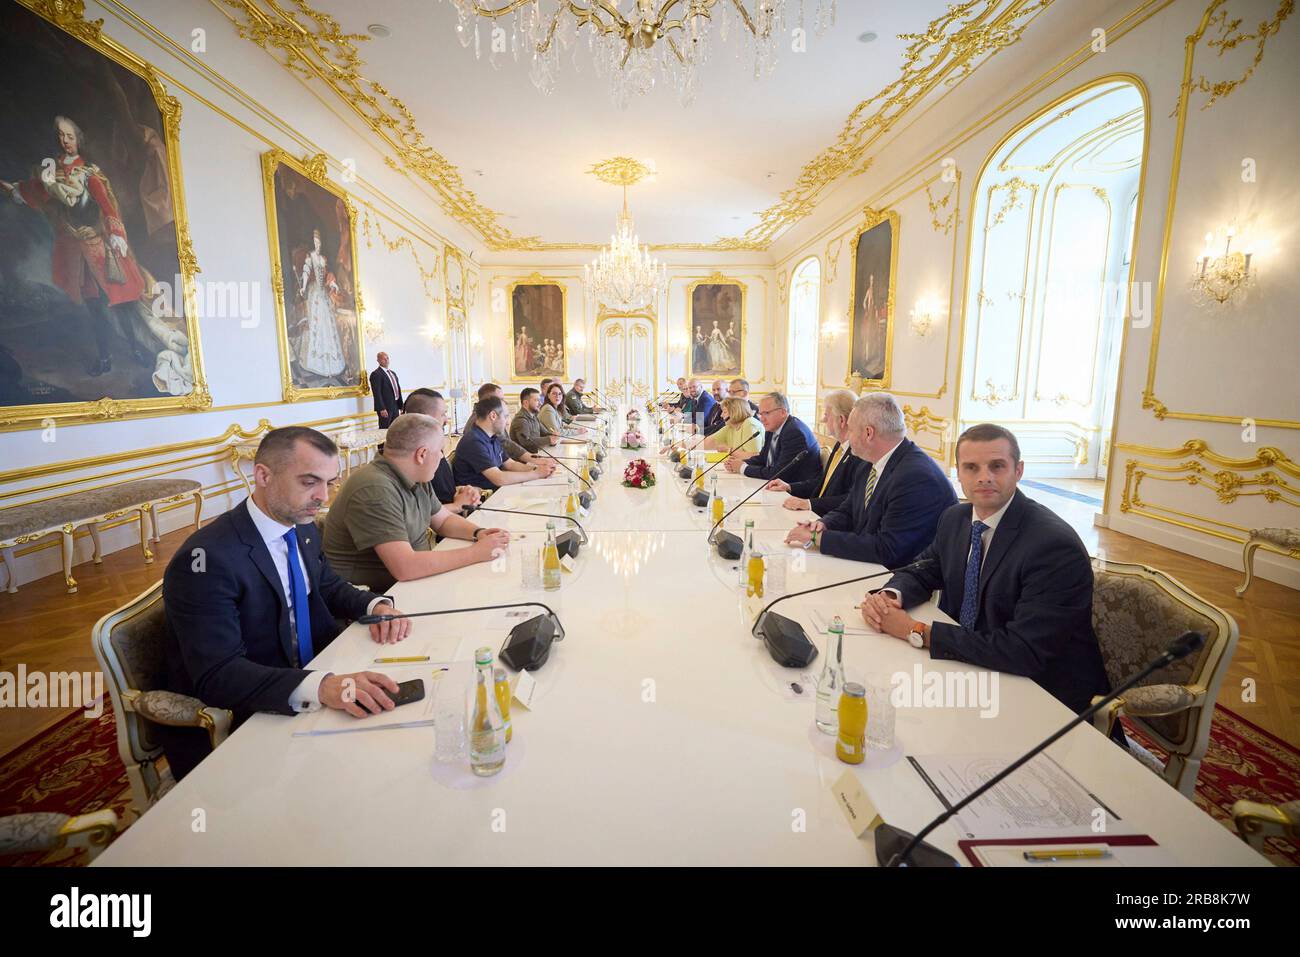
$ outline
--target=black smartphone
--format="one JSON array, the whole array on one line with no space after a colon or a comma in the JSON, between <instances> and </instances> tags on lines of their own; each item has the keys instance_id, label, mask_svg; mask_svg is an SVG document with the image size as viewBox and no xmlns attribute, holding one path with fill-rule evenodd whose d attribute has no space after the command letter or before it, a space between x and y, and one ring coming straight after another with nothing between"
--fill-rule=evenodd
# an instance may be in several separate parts
<instances>
[{"instance_id":1,"label":"black smartphone","mask_svg":"<svg viewBox=\"0 0 1300 957\"><path fill-rule=\"evenodd\" d=\"M383 688L385 694L392 700L395 707L397 707L422 700L425 694L423 680L418 678L399 683L397 692L390 692ZM358 700L354 702L364 711L371 713L382 713L382 709L378 712L370 712L363 703Z\"/></svg>"}]
</instances>

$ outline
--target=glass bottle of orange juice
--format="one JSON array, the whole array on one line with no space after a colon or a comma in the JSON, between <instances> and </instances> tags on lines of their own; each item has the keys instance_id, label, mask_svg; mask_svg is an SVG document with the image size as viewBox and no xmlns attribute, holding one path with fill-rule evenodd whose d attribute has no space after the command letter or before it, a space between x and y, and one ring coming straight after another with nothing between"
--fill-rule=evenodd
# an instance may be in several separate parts
<instances>
[{"instance_id":1,"label":"glass bottle of orange juice","mask_svg":"<svg viewBox=\"0 0 1300 957\"><path fill-rule=\"evenodd\" d=\"M723 498L719 495L717 484L718 481L716 475L712 479L710 500L711 512L711 521L715 524L719 523L722 519L725 511L725 503Z\"/></svg>"},{"instance_id":2,"label":"glass bottle of orange juice","mask_svg":"<svg viewBox=\"0 0 1300 957\"><path fill-rule=\"evenodd\" d=\"M753 547L751 533L747 574L747 583L746 590L748 596L762 598L764 594L763 585L765 566L763 549Z\"/></svg>"},{"instance_id":3,"label":"glass bottle of orange juice","mask_svg":"<svg viewBox=\"0 0 1300 957\"><path fill-rule=\"evenodd\" d=\"M851 764L863 763L866 751L866 732L868 713L864 687L861 683L849 682L844 684L838 707L838 717L839 725L836 746L836 756L843 762Z\"/></svg>"},{"instance_id":4,"label":"glass bottle of orange juice","mask_svg":"<svg viewBox=\"0 0 1300 957\"><path fill-rule=\"evenodd\" d=\"M508 743L512 738L512 724L510 713L511 690L507 674L503 668L497 667L494 671L494 690L499 709L505 725L505 739Z\"/></svg>"},{"instance_id":5,"label":"glass bottle of orange juice","mask_svg":"<svg viewBox=\"0 0 1300 957\"><path fill-rule=\"evenodd\" d=\"M702 480L704 468L703 453L698 452L693 454L695 458L692 487L695 489L702 489Z\"/></svg>"},{"instance_id":6,"label":"glass bottle of orange juice","mask_svg":"<svg viewBox=\"0 0 1300 957\"><path fill-rule=\"evenodd\" d=\"M579 508L579 500L575 481L571 477L568 483L569 489L565 505L565 514L571 517L575 515Z\"/></svg>"}]
</instances>

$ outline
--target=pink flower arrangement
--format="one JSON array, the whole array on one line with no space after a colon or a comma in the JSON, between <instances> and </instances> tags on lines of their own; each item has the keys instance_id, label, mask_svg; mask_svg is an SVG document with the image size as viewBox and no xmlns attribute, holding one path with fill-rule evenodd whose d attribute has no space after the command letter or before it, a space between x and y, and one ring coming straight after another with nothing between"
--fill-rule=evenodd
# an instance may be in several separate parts
<instances>
[{"instance_id":1,"label":"pink flower arrangement","mask_svg":"<svg viewBox=\"0 0 1300 957\"><path fill-rule=\"evenodd\" d=\"M636 459L629 463L624 472L622 485L634 488L646 489L656 484L655 474L650 464L644 459Z\"/></svg>"},{"instance_id":2,"label":"pink flower arrangement","mask_svg":"<svg viewBox=\"0 0 1300 957\"><path fill-rule=\"evenodd\" d=\"M639 449L644 447L645 443L643 435L637 430L633 429L629 429L621 438L621 447L629 449Z\"/></svg>"}]
</instances>

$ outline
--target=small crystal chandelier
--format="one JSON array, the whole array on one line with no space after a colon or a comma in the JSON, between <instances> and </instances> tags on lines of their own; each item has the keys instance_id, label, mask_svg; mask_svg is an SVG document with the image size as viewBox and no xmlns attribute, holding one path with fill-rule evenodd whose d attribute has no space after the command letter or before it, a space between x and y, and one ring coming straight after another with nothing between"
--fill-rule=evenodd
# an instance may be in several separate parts
<instances>
[{"instance_id":1,"label":"small crystal chandelier","mask_svg":"<svg viewBox=\"0 0 1300 957\"><path fill-rule=\"evenodd\" d=\"M682 104L689 105L696 96L698 68L707 63L715 40L725 42L733 31L752 58L754 78L768 76L774 71L779 47L788 40L797 51L806 40L805 6L816 3L812 27L818 38L835 22L836 0L578 0L451 0L458 13L456 32L463 47L473 46L476 58L482 58L485 46L494 70L508 55L518 62L522 54L531 58L530 79L543 94L552 92L562 55L571 55L573 71L578 72L578 45L584 31L597 76L608 77L612 99L620 109L626 108L631 94L646 96L660 79L673 85ZM787 20L787 7L795 7L793 24ZM513 14L508 33L502 21ZM479 21L487 20L486 39Z\"/></svg>"},{"instance_id":2,"label":"small crystal chandelier","mask_svg":"<svg viewBox=\"0 0 1300 957\"><path fill-rule=\"evenodd\" d=\"M617 309L638 309L654 303L667 281L666 266L651 257L648 247L641 247L627 203L627 188L653 172L649 166L628 157L616 157L594 165L590 171L604 182L621 186L623 190L623 207L609 246L603 248L593 262L584 267L584 284L589 298Z\"/></svg>"}]
</instances>

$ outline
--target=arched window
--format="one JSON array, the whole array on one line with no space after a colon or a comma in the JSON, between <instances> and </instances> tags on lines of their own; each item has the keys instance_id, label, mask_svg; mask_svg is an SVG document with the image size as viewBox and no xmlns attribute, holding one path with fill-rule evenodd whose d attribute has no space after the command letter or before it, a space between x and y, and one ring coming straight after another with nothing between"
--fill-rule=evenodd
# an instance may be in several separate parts
<instances>
[{"instance_id":1,"label":"arched window","mask_svg":"<svg viewBox=\"0 0 1300 957\"><path fill-rule=\"evenodd\" d=\"M786 390L791 402L791 412L810 424L815 417L817 382L817 361L821 273L819 259L810 257L799 264L792 275L789 298L790 310L787 350Z\"/></svg>"}]
</instances>

